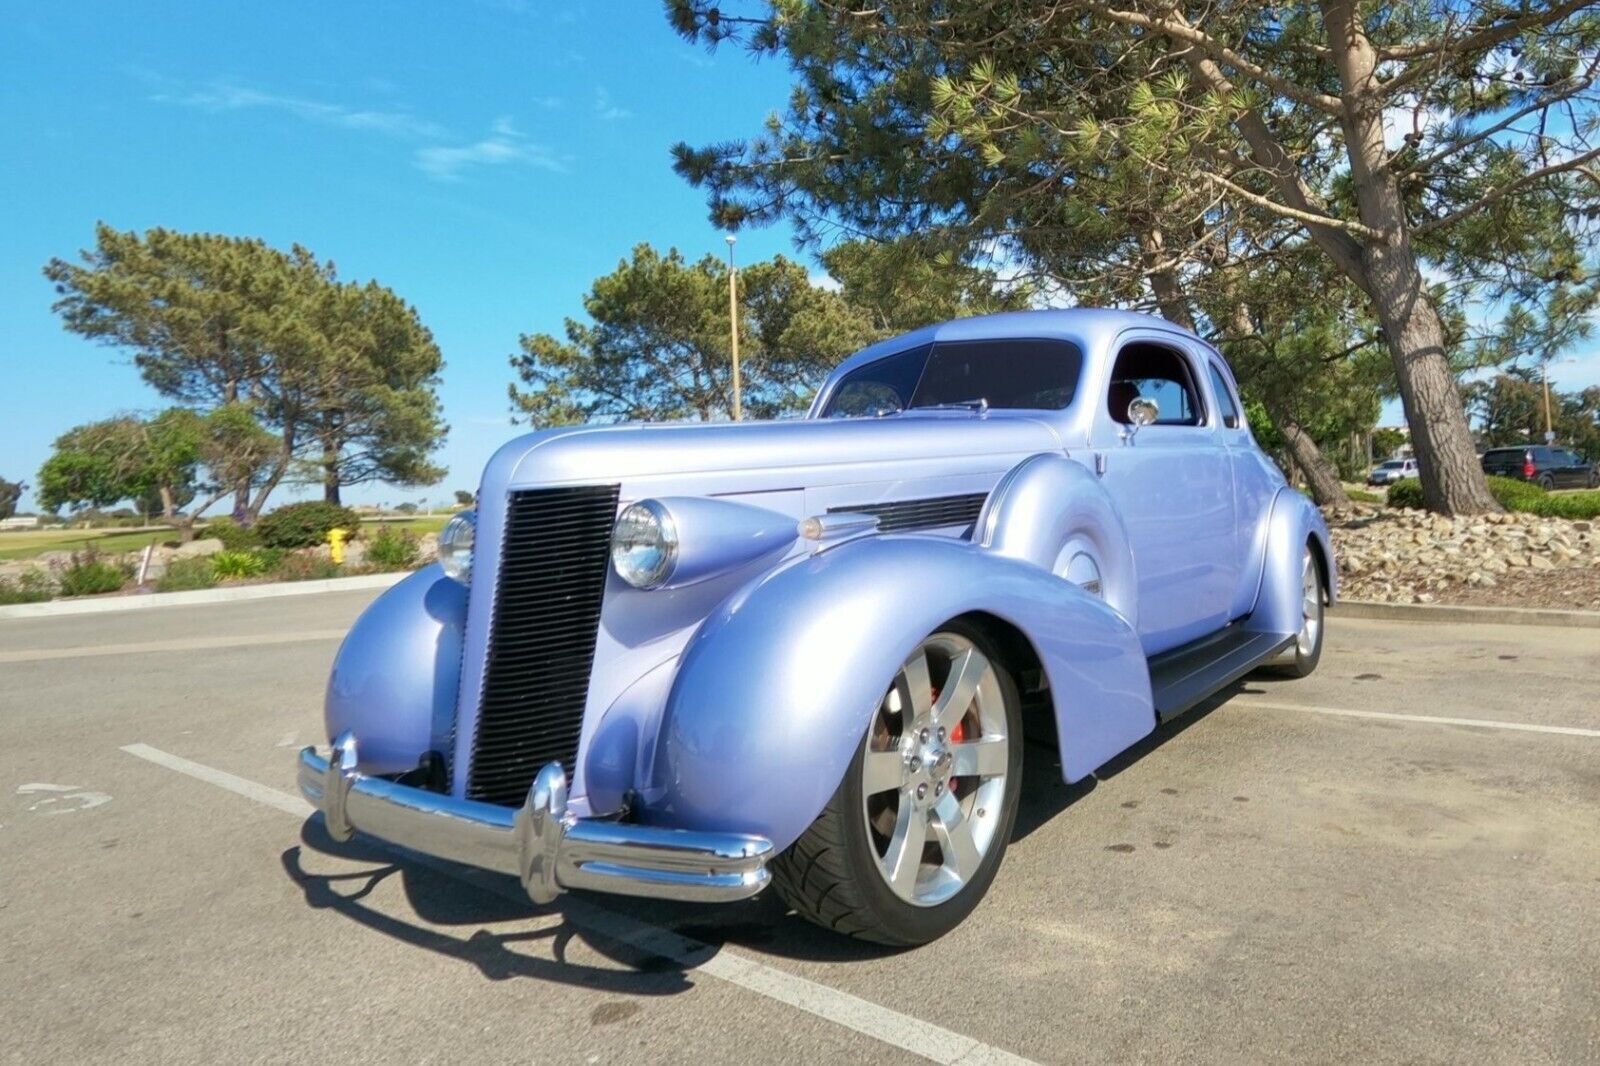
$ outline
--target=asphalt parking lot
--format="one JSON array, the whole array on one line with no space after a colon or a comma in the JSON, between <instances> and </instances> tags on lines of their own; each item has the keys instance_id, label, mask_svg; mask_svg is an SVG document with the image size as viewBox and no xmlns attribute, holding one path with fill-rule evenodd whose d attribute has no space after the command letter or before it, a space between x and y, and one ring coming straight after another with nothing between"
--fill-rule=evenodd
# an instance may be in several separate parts
<instances>
[{"instance_id":1,"label":"asphalt parking lot","mask_svg":"<svg viewBox=\"0 0 1600 1066\"><path fill-rule=\"evenodd\" d=\"M926 948L899 954L837 938L786 915L774 898L714 909L569 894L550 908L532 907L512 882L362 844L333 845L294 793L294 754L303 743L321 743L320 694L339 634L375 592L0 622L0 992L3 1062L431 1061L610 1062L1178 1060L1208 1062L1597 1062L1600 1053L1600 630L1333 621L1319 674L1304 682L1253 682L1187 716L1085 786L1064 787L1048 748L1031 744L1017 836L990 897L956 933Z\"/></svg>"}]
</instances>

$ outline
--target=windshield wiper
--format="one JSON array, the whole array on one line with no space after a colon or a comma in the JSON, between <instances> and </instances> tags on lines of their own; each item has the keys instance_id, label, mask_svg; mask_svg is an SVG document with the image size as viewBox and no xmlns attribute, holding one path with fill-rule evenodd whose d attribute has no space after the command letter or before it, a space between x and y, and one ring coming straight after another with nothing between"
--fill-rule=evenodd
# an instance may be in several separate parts
<instances>
[{"instance_id":1,"label":"windshield wiper","mask_svg":"<svg viewBox=\"0 0 1600 1066\"><path fill-rule=\"evenodd\" d=\"M910 410L943 410L962 409L985 413L989 410L989 404L986 398L980 397L973 399L915 406Z\"/></svg>"}]
</instances>

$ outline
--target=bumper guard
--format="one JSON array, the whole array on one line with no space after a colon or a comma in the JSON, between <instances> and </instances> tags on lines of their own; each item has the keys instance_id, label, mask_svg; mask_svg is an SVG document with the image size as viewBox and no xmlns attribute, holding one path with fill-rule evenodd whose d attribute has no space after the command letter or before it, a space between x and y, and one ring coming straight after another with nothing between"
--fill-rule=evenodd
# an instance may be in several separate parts
<instances>
[{"instance_id":1,"label":"bumper guard","mask_svg":"<svg viewBox=\"0 0 1600 1066\"><path fill-rule=\"evenodd\" d=\"M298 778L301 794L324 814L328 832L336 841L349 841L356 830L427 855L516 876L534 903L546 904L568 888L688 901L728 902L754 895L768 884L772 844L762 837L728 833L713 833L577 818L567 812L567 779L561 764L552 762L539 771L521 808L517 809L447 796L359 773L355 737L348 731L337 738L327 759L308 746L300 752Z\"/></svg>"}]
</instances>

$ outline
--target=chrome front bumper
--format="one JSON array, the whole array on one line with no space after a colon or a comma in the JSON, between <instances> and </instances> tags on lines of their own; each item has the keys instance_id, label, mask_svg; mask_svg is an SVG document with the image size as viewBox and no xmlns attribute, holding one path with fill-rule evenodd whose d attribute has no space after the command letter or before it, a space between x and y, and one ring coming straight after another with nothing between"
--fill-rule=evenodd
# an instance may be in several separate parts
<instances>
[{"instance_id":1,"label":"chrome front bumper","mask_svg":"<svg viewBox=\"0 0 1600 1066\"><path fill-rule=\"evenodd\" d=\"M767 886L773 847L765 838L729 833L710 833L577 818L567 812L567 778L559 763L550 763L539 772L522 807L515 809L452 797L358 773L355 737L347 732L337 738L327 759L308 746L300 752L298 779L301 793L324 814L329 835L342 843L359 831L427 855L516 876L534 903L548 903L567 888L689 901L726 902L751 896Z\"/></svg>"}]
</instances>

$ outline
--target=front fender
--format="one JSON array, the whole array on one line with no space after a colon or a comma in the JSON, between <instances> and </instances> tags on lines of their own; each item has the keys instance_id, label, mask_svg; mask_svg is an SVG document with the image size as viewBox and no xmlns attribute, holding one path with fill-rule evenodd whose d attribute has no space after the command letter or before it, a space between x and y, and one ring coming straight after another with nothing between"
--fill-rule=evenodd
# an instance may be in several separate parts
<instances>
[{"instance_id":1,"label":"front fender","mask_svg":"<svg viewBox=\"0 0 1600 1066\"><path fill-rule=\"evenodd\" d=\"M435 564L415 572L381 594L358 618L336 655L325 698L325 720L329 739L351 729L359 740L360 771L369 774L399 773L413 769L428 750L449 751L448 740L455 714L468 591Z\"/></svg>"},{"instance_id":2,"label":"front fender","mask_svg":"<svg viewBox=\"0 0 1600 1066\"><path fill-rule=\"evenodd\" d=\"M1306 496L1285 486L1275 496L1266 518L1265 556L1260 586L1254 607L1245 624L1249 630L1287 634L1297 632L1302 626L1301 589L1303 552L1309 541L1321 554L1325 593L1330 604L1337 600L1337 568L1326 523L1319 509Z\"/></svg>"},{"instance_id":3,"label":"front fender","mask_svg":"<svg viewBox=\"0 0 1600 1066\"><path fill-rule=\"evenodd\" d=\"M965 541L906 534L865 538L795 560L742 590L709 617L688 644L668 698L657 761L658 797L640 816L687 828L745 832L766 836L780 849L793 842L816 817L838 786L870 719L901 664L921 640L953 617L980 611L1017 627L1034 646L1055 699L1064 777L1078 780L1154 728L1147 666L1136 634L1129 623L1103 602L1035 565L996 555Z\"/></svg>"}]
</instances>

